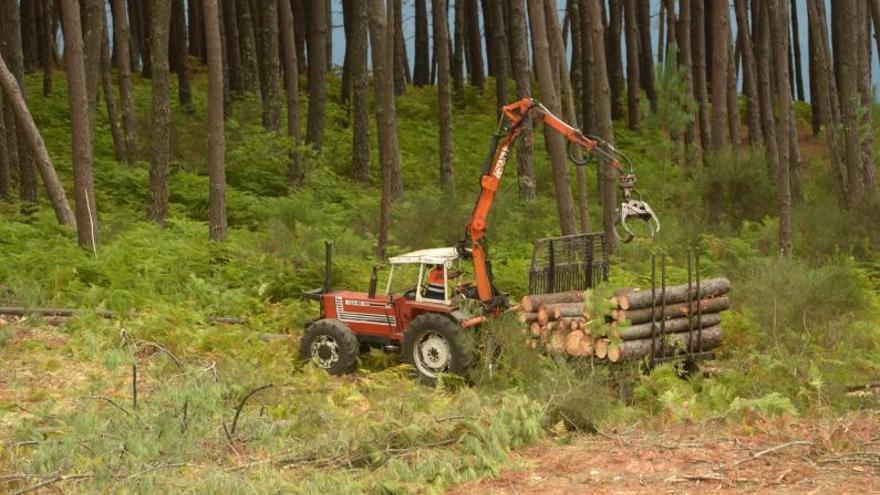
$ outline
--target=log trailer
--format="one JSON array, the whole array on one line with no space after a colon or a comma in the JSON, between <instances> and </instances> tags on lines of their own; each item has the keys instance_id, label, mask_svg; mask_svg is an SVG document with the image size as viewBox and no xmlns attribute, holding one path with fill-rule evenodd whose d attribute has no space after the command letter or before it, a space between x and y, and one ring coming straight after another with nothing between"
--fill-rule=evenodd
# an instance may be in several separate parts
<instances>
[{"instance_id":1,"label":"log trailer","mask_svg":"<svg viewBox=\"0 0 880 495\"><path fill-rule=\"evenodd\" d=\"M384 294L377 295L377 277L375 267L368 292L333 290L331 280L331 243L327 247L327 262L323 287L305 295L320 303L320 319L308 322L300 347L301 356L312 361L332 374L348 373L356 367L359 352L378 346L388 352L401 353L402 361L412 364L424 382L433 383L441 373L465 374L473 362L474 350L470 329L508 308L507 297L494 286L486 241L487 221L504 173L511 148L529 121L540 122L567 138L569 157L578 167L585 165L587 160L577 158L572 152L577 147L609 161L617 176L624 200L618 212L617 225L625 232L619 238L625 243L634 238L626 219L633 218L648 222L651 236L659 230L659 220L647 203L633 195L636 180L631 162L608 142L582 133L557 117L535 99L525 98L503 107L497 133L493 137L480 183L481 191L469 219L464 240L456 247L428 249L389 258L391 269ZM472 262L475 284L468 287L459 287L450 298L449 269L464 258ZM418 277L411 288L399 294L390 290L395 268L403 265L418 265ZM423 283L426 270L433 266L443 269L443 299L429 299L423 293ZM470 318L457 304L465 297L479 301L484 314ZM558 238L569 244L595 234ZM621 171L621 164L627 164L627 171Z\"/></svg>"}]
</instances>

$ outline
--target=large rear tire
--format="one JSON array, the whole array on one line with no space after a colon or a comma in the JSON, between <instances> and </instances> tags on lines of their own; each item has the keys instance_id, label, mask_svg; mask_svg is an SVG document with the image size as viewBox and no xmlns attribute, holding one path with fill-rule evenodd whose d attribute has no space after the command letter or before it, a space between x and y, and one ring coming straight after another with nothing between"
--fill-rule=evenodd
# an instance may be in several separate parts
<instances>
[{"instance_id":1,"label":"large rear tire","mask_svg":"<svg viewBox=\"0 0 880 495\"><path fill-rule=\"evenodd\" d=\"M419 316L415 319L405 333L402 348L402 358L404 362L413 365L424 383L434 385L440 373L452 373L465 377L474 359L474 344L471 334L446 315L428 313Z\"/></svg>"},{"instance_id":2,"label":"large rear tire","mask_svg":"<svg viewBox=\"0 0 880 495\"><path fill-rule=\"evenodd\" d=\"M309 326L302 337L300 348L300 354L303 359L312 361L320 367L326 369L330 374L337 375L349 373L356 369L359 350L359 343L353 332L341 321L334 319L322 319Z\"/></svg>"}]
</instances>

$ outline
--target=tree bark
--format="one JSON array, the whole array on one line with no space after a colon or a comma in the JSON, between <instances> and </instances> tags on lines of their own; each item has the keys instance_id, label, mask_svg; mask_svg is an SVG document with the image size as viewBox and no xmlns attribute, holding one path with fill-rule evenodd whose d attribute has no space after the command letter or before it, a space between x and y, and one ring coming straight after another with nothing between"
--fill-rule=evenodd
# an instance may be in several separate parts
<instances>
[{"instance_id":1,"label":"tree bark","mask_svg":"<svg viewBox=\"0 0 880 495\"><path fill-rule=\"evenodd\" d=\"M308 88L309 96L307 134L307 141L320 153L323 143L327 96L326 87L327 71L326 60L327 56L325 43L326 27L324 0L312 0L310 10L310 19L308 47Z\"/></svg>"},{"instance_id":2,"label":"tree bark","mask_svg":"<svg viewBox=\"0 0 880 495\"><path fill-rule=\"evenodd\" d=\"M608 72L607 76L610 86L611 109L613 119L623 118L624 114L622 99L624 88L624 82L623 65L621 51L621 34L623 26L623 1L611 1L609 8L609 24L606 43L605 39L601 45L594 44L595 51L607 45L606 51L607 67Z\"/></svg>"},{"instance_id":3,"label":"tree bark","mask_svg":"<svg viewBox=\"0 0 880 495\"><path fill-rule=\"evenodd\" d=\"M766 7L762 4L753 14L757 16L756 29L756 62L760 109L766 157L771 178L776 176L779 161L778 149L776 137L776 119L774 115L771 74L771 55L770 26L767 18Z\"/></svg>"},{"instance_id":4,"label":"tree bark","mask_svg":"<svg viewBox=\"0 0 880 495\"><path fill-rule=\"evenodd\" d=\"M60 182L50 158L44 142L28 109L22 89L8 65L0 54L0 86L8 105L4 111L13 111L18 120L19 128L31 148L52 206L59 224L66 225L75 225L76 221L68 203L63 187ZM4 153L3 136L0 134L0 165L8 158L8 154ZM4 183L9 184L9 177L0 177L0 186ZM0 166L0 175L8 174L9 170L8 166L4 169ZM0 132L6 126L0 125ZM6 196L10 195L7 190Z\"/></svg>"},{"instance_id":5,"label":"tree bark","mask_svg":"<svg viewBox=\"0 0 880 495\"><path fill-rule=\"evenodd\" d=\"M465 20L467 27L467 33L466 46L470 68L469 75L471 85L479 88L483 88L485 83L484 62L482 52L482 47L479 18L479 14L477 0L463 0L465 7Z\"/></svg>"},{"instance_id":6,"label":"tree bark","mask_svg":"<svg viewBox=\"0 0 880 495\"><path fill-rule=\"evenodd\" d=\"M509 13L511 34L511 65L516 86L516 96L518 100L531 95L531 73L529 60L528 39L525 11L525 0L511 0ZM533 137L531 123L526 123L521 133L517 148L517 160L518 190L520 198L527 201L533 200L536 195L536 187L534 170L532 158L533 146Z\"/></svg>"},{"instance_id":7,"label":"tree bark","mask_svg":"<svg viewBox=\"0 0 880 495\"><path fill-rule=\"evenodd\" d=\"M741 120L739 109L737 84L738 74L735 51L730 27L728 25L727 32L727 41L726 45L728 58L726 84L726 92L730 142L735 156L741 156Z\"/></svg>"},{"instance_id":8,"label":"tree bark","mask_svg":"<svg viewBox=\"0 0 880 495\"><path fill-rule=\"evenodd\" d=\"M137 119L135 114L130 62L131 58L130 45L130 36L127 9L125 0L113 0L114 8L116 14L113 19L114 31L114 42L117 52L117 63L123 127L125 139L126 161L132 163L138 155L137 145L138 141Z\"/></svg>"},{"instance_id":9,"label":"tree bark","mask_svg":"<svg viewBox=\"0 0 880 495\"><path fill-rule=\"evenodd\" d=\"M260 72L261 78L264 82L261 93L262 97L262 118L263 126L267 129L275 131L280 129L281 112L280 85L279 41L277 0L271 0L261 4L261 50L262 54L260 58L261 66ZM326 100L326 87L323 94Z\"/></svg>"},{"instance_id":10,"label":"tree bark","mask_svg":"<svg viewBox=\"0 0 880 495\"><path fill-rule=\"evenodd\" d=\"M284 66L285 83L287 102L287 129L288 135L291 139L292 151L290 157L290 164L288 168L288 182L291 188L296 189L304 183L305 173L298 149L300 142L299 99L298 68L295 41L295 22L289 0L277 0L278 11L280 18L282 47Z\"/></svg>"},{"instance_id":11,"label":"tree bark","mask_svg":"<svg viewBox=\"0 0 880 495\"><path fill-rule=\"evenodd\" d=\"M589 17L587 13L587 0L578 0L578 10L580 29L580 38L572 42L580 44L582 88L581 92L582 116L582 124L586 134L596 134L596 82L594 47L591 34ZM604 45L600 45L598 49L604 49Z\"/></svg>"},{"instance_id":12,"label":"tree bark","mask_svg":"<svg viewBox=\"0 0 880 495\"><path fill-rule=\"evenodd\" d=\"M308 9L303 4L303 0L291 0L292 4L292 10L298 14L294 16L295 24L295 35L297 51L298 71L301 74L307 74L306 42L307 34L306 22L308 13Z\"/></svg>"},{"instance_id":13,"label":"tree bark","mask_svg":"<svg viewBox=\"0 0 880 495\"><path fill-rule=\"evenodd\" d=\"M790 257L792 252L791 200L790 175L790 136L788 130L791 123L791 93L788 62L788 0L772 0L767 4L772 42L774 47L774 58L773 62L776 69L776 90L779 109L779 118L778 123L780 131L777 135L777 144L779 159L779 164L777 168L777 184L779 211L779 246L780 254L784 257Z\"/></svg>"},{"instance_id":14,"label":"tree bark","mask_svg":"<svg viewBox=\"0 0 880 495\"><path fill-rule=\"evenodd\" d=\"M639 39L640 81L649 101L651 112L656 114L658 107L658 97L656 89L654 73L654 67L651 38L651 25L650 0L637 0L636 10Z\"/></svg>"},{"instance_id":15,"label":"tree bark","mask_svg":"<svg viewBox=\"0 0 880 495\"><path fill-rule=\"evenodd\" d=\"M665 322L664 327L665 333L670 334L683 332L687 332L692 328L696 332L706 328L715 326L721 324L721 318L719 313L703 314L699 321L695 314L692 318L686 317L670 319ZM660 336L660 324L653 325L649 322L620 328L620 336L622 340L627 341L643 339L650 339L652 335L652 328L655 328L655 335Z\"/></svg>"},{"instance_id":16,"label":"tree bark","mask_svg":"<svg viewBox=\"0 0 880 495\"><path fill-rule=\"evenodd\" d=\"M712 42L713 54L711 91L712 95L711 129L712 141L711 150L715 153L723 153L729 151L730 147L727 94L728 62L728 39L729 35L728 12L726 0L713 0L712 17ZM718 217L713 215L717 222Z\"/></svg>"},{"instance_id":17,"label":"tree bark","mask_svg":"<svg viewBox=\"0 0 880 495\"><path fill-rule=\"evenodd\" d=\"M798 7L798 0L790 0L791 10L791 36L793 51L793 59L797 99L799 101L806 101L804 86L802 70L802 62L799 30Z\"/></svg>"},{"instance_id":18,"label":"tree bark","mask_svg":"<svg viewBox=\"0 0 880 495\"><path fill-rule=\"evenodd\" d=\"M204 26L208 67L208 83L209 157L209 190L210 218L209 237L211 241L224 241L227 237L225 158L223 67L222 66L222 45L220 31L220 15L217 0L203 0Z\"/></svg>"},{"instance_id":19,"label":"tree bark","mask_svg":"<svg viewBox=\"0 0 880 495\"><path fill-rule=\"evenodd\" d=\"M652 319L652 314L655 320L680 318L685 317L689 314L704 314L717 313L729 308L729 300L727 296L719 296L719 297L700 299L689 304L685 302L683 303L668 304L664 307L659 305L655 308L650 307L638 309L624 310L613 310L612 315L617 322L628 321L633 325L650 322Z\"/></svg>"},{"instance_id":20,"label":"tree bark","mask_svg":"<svg viewBox=\"0 0 880 495\"><path fill-rule=\"evenodd\" d=\"M377 252L380 259L385 259L390 219L390 206L392 195L392 177L397 151L396 113L393 89L394 39L394 30L393 25L386 16L386 10L393 11L393 0L388 0L389 4L387 10L382 0L369 0L369 27L375 90L376 94L376 119L382 175L381 184L380 216Z\"/></svg>"},{"instance_id":21,"label":"tree bark","mask_svg":"<svg viewBox=\"0 0 880 495\"><path fill-rule=\"evenodd\" d=\"M640 126L640 95L641 91L639 49L639 39L636 9L636 0L624 0L625 22L627 89L628 127L632 130L638 130Z\"/></svg>"},{"instance_id":22,"label":"tree bark","mask_svg":"<svg viewBox=\"0 0 880 495\"><path fill-rule=\"evenodd\" d=\"M747 0L734 0L736 16L738 37L740 41L743 76L743 87L746 98L749 127L749 142L754 148L763 145L763 134L761 127L760 112L755 59L749 25Z\"/></svg>"},{"instance_id":23,"label":"tree bark","mask_svg":"<svg viewBox=\"0 0 880 495\"><path fill-rule=\"evenodd\" d=\"M64 40L70 110L73 155L74 183L76 203L76 219L78 243L81 247L96 251L99 235L99 225L97 215L97 206L95 200L92 167L93 163L92 130L89 120L89 108L83 47L83 35L80 25L80 16L79 3L75 0L60 0L60 4L63 23Z\"/></svg>"},{"instance_id":24,"label":"tree bark","mask_svg":"<svg viewBox=\"0 0 880 495\"><path fill-rule=\"evenodd\" d=\"M814 108L818 108L820 122L825 128L825 135L828 148L831 173L838 205L842 209L849 208L847 190L843 167L841 163L841 151L839 147L840 137L839 130L841 126L839 113L833 112L833 101L837 100L836 88L831 66L829 44L825 20L825 12L823 0L807 0L808 17L813 43L811 50L816 56L816 63L815 80L816 93L811 96L814 103Z\"/></svg>"},{"instance_id":25,"label":"tree bark","mask_svg":"<svg viewBox=\"0 0 880 495\"><path fill-rule=\"evenodd\" d=\"M117 110L112 81L109 37L106 20L106 14L101 20L100 18L102 29L101 60L101 82L107 111L108 121L114 146L115 157L117 161L125 161L127 154L125 146L125 139L121 127L119 116Z\"/></svg>"},{"instance_id":26,"label":"tree bark","mask_svg":"<svg viewBox=\"0 0 880 495\"><path fill-rule=\"evenodd\" d=\"M698 115L701 147L705 150L710 150L712 144L709 113L710 109L708 99L706 59L705 6L702 1L692 1L691 6L691 39L694 92L698 107Z\"/></svg>"},{"instance_id":27,"label":"tree bark","mask_svg":"<svg viewBox=\"0 0 880 495\"><path fill-rule=\"evenodd\" d=\"M367 69L368 45L368 29L367 4L363 1L351 1L351 44L346 46L346 52L351 51L350 68L350 76L352 83L352 99L351 110L353 115L352 174L358 180L367 182L371 179L370 161L369 114L368 95L369 83Z\"/></svg>"},{"instance_id":28,"label":"tree bark","mask_svg":"<svg viewBox=\"0 0 880 495\"><path fill-rule=\"evenodd\" d=\"M394 0L394 21L393 25L394 31L394 77L395 95L400 96L405 94L407 85L411 80L411 76L405 46L405 42L403 33L402 10L402 0Z\"/></svg>"},{"instance_id":29,"label":"tree bark","mask_svg":"<svg viewBox=\"0 0 880 495\"><path fill-rule=\"evenodd\" d=\"M680 5L680 13L677 23L677 37L679 49L678 58L678 65L684 76L687 94L691 96L695 95L694 88L694 78L692 68L693 60L691 46L692 37L691 32L691 0L681 0ZM699 126L700 121L699 116L700 108L694 110L694 119L687 123L684 130L685 162L690 167L694 167L699 161L700 144L698 144Z\"/></svg>"},{"instance_id":30,"label":"tree bark","mask_svg":"<svg viewBox=\"0 0 880 495\"><path fill-rule=\"evenodd\" d=\"M415 0L415 51L413 71L413 84L417 86L429 85L430 67L430 56L428 26L427 9L426 0Z\"/></svg>"},{"instance_id":31,"label":"tree bark","mask_svg":"<svg viewBox=\"0 0 880 495\"><path fill-rule=\"evenodd\" d=\"M103 30L101 26L101 20L105 18L103 0L80 0L82 11L82 34L83 38L89 115L89 123L92 128L92 134L94 134L95 118L97 108L99 87L101 76L100 72L102 37Z\"/></svg>"},{"instance_id":32,"label":"tree bark","mask_svg":"<svg viewBox=\"0 0 880 495\"><path fill-rule=\"evenodd\" d=\"M440 187L447 191L454 191L454 174L453 161L454 155L452 129L452 90L449 69L450 62L448 24L446 19L447 5L446 0L432 0L434 44L434 51L437 55L438 73L439 140L440 159L439 163L440 171ZM496 3L495 10L497 16L501 5Z\"/></svg>"},{"instance_id":33,"label":"tree bark","mask_svg":"<svg viewBox=\"0 0 880 495\"><path fill-rule=\"evenodd\" d=\"M53 28L54 7L55 3L53 0L36 0L39 15L38 36L40 65L42 69L42 87L43 95L47 97L51 95L53 87L53 73L54 65L52 56L56 43Z\"/></svg>"},{"instance_id":34,"label":"tree bark","mask_svg":"<svg viewBox=\"0 0 880 495\"><path fill-rule=\"evenodd\" d=\"M696 348L701 343L704 350L712 349L720 346L723 340L723 333L720 325L703 329L699 332L695 332L692 339L688 332L673 334L666 337L670 345L680 349ZM609 355L609 359L613 362L622 359L639 359L661 351L666 344L659 339L643 339L623 342L619 346L618 360Z\"/></svg>"},{"instance_id":35,"label":"tree bark","mask_svg":"<svg viewBox=\"0 0 880 495\"><path fill-rule=\"evenodd\" d=\"M188 53L192 56L204 61L206 56L205 51L204 10L200 0L187 0L188 40Z\"/></svg>"},{"instance_id":36,"label":"tree bark","mask_svg":"<svg viewBox=\"0 0 880 495\"><path fill-rule=\"evenodd\" d=\"M527 0L531 32L532 46L541 96L544 104L550 112L557 115L561 114L561 106L554 82L554 69L551 65L550 49L545 17L543 0ZM553 130L545 125L544 129L545 141L553 170L556 201L560 225L563 235L571 235L577 233L574 204L569 183L569 173L567 167L567 158L563 137Z\"/></svg>"},{"instance_id":37,"label":"tree bark","mask_svg":"<svg viewBox=\"0 0 880 495\"><path fill-rule=\"evenodd\" d=\"M150 179L150 203L147 217L164 227L168 208L169 188L168 184L169 176L171 117L169 94L169 62L168 57L169 25L171 9L170 0L154 0L152 31L150 36L152 44L151 51L152 63L152 131Z\"/></svg>"},{"instance_id":38,"label":"tree bark","mask_svg":"<svg viewBox=\"0 0 880 495\"><path fill-rule=\"evenodd\" d=\"M228 69L229 91L237 96L242 96L245 90L243 68L241 58L241 44L238 25L237 5L235 0L222 0L220 7L222 11L225 40L225 51Z\"/></svg>"},{"instance_id":39,"label":"tree bark","mask_svg":"<svg viewBox=\"0 0 880 495\"><path fill-rule=\"evenodd\" d=\"M509 75L509 62L507 49L508 43L507 43L503 9L500 1L491 1L489 6L492 23L492 33L493 41L492 48L494 52L494 75L496 79L496 104L498 108L509 103L508 90L507 86Z\"/></svg>"},{"instance_id":40,"label":"tree bark","mask_svg":"<svg viewBox=\"0 0 880 495\"><path fill-rule=\"evenodd\" d=\"M452 78L454 91L459 94L464 90L465 42L465 25L464 8L462 0L455 0L454 15L454 46L452 60ZM515 1L525 1L523 0L512 0Z\"/></svg>"},{"instance_id":41,"label":"tree bark","mask_svg":"<svg viewBox=\"0 0 880 495\"><path fill-rule=\"evenodd\" d=\"M694 285L690 291L687 285L679 285L666 288L665 300L667 304L683 303L691 299L703 299L723 295L730 291L730 281L725 278L715 278L701 281L699 293ZM651 290L625 290L617 294L618 305L623 309L641 309L651 306L652 300ZM655 294L655 299L658 305L662 297L659 289Z\"/></svg>"},{"instance_id":42,"label":"tree bark","mask_svg":"<svg viewBox=\"0 0 880 495\"><path fill-rule=\"evenodd\" d=\"M872 83L871 30L871 19L866 2L859 2L859 19L863 19L862 26L858 30L860 38L858 85L861 96L861 129L868 129L862 132L861 148L863 168L862 168L866 197L873 198L877 190L873 143L873 108L875 103L874 90Z\"/></svg>"},{"instance_id":43,"label":"tree bark","mask_svg":"<svg viewBox=\"0 0 880 495\"><path fill-rule=\"evenodd\" d=\"M493 77L497 76L496 72L497 68L496 64L495 33L495 29L494 18L491 12L492 7L489 1L485 0L480 0L480 4L482 8L482 14L483 28L482 32L486 47L486 63L488 76Z\"/></svg>"},{"instance_id":44,"label":"tree bark","mask_svg":"<svg viewBox=\"0 0 880 495\"><path fill-rule=\"evenodd\" d=\"M20 27L22 42L23 61L26 73L32 73L36 71L38 66L38 42L36 16L35 6L36 0L21 0L21 27Z\"/></svg>"},{"instance_id":45,"label":"tree bark","mask_svg":"<svg viewBox=\"0 0 880 495\"><path fill-rule=\"evenodd\" d=\"M223 0L226 1L236 1L237 24L239 39L239 51L242 70L242 83L245 91L256 93L259 91L259 67L257 62L256 43L251 14L249 0Z\"/></svg>"},{"instance_id":46,"label":"tree bark","mask_svg":"<svg viewBox=\"0 0 880 495\"><path fill-rule=\"evenodd\" d=\"M175 39L174 48L177 61L176 69L178 81L178 98L181 105L188 112L192 112L191 66L188 54L187 31L187 27L185 19L185 11L184 0L172 0L172 7L171 28L173 32L171 36Z\"/></svg>"},{"instance_id":47,"label":"tree bark","mask_svg":"<svg viewBox=\"0 0 880 495\"><path fill-rule=\"evenodd\" d=\"M610 96L611 92L605 58L605 51L598 48L603 46L605 34L602 22L602 12L600 0L587 0L586 10L589 20L589 31L591 38L595 63L593 73L595 83L596 121L596 135L609 143L614 143L614 136L612 120L611 100ZM600 157L597 164L600 184L599 189L603 211L602 223L607 252L612 253L616 252L619 241L614 230L616 210L616 191L614 186L615 172L610 162L605 157Z\"/></svg>"},{"instance_id":48,"label":"tree bark","mask_svg":"<svg viewBox=\"0 0 880 495\"><path fill-rule=\"evenodd\" d=\"M860 124L857 111L861 104L860 94L858 90L859 58L859 37L857 28L859 24L857 0L842 0L833 4L832 11L839 10L837 14L842 24L850 27L841 29L838 34L840 46L838 56L835 57L836 72L842 76L837 77L842 121L845 138L846 162L850 204L856 206L865 204L866 196L861 148Z\"/></svg>"}]
</instances>

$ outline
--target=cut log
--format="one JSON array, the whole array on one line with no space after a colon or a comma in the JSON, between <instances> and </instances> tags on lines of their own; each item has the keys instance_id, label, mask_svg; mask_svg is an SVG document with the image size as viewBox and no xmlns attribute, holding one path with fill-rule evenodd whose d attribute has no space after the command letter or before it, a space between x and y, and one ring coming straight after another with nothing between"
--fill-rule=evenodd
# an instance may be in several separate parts
<instances>
[{"instance_id":1,"label":"cut log","mask_svg":"<svg viewBox=\"0 0 880 495\"><path fill-rule=\"evenodd\" d=\"M561 317L558 321L570 330L572 331L576 330L581 329L584 324L584 319L579 317Z\"/></svg>"},{"instance_id":2,"label":"cut log","mask_svg":"<svg viewBox=\"0 0 880 495\"><path fill-rule=\"evenodd\" d=\"M620 345L620 359L638 359L650 355L653 347L655 352L660 352L664 344L663 340L659 339L653 339L648 338L623 342ZM702 331L693 333L693 344L695 349L699 341L701 333L702 335L702 346L703 350L707 350L715 348L721 345L723 338L722 328L719 325L702 329ZM690 341L690 334L686 332L668 335L664 340L672 347L676 349L683 350L687 349Z\"/></svg>"},{"instance_id":3,"label":"cut log","mask_svg":"<svg viewBox=\"0 0 880 495\"><path fill-rule=\"evenodd\" d=\"M581 301L574 303L562 303L544 306L552 319L559 319L565 317L582 317L586 316L584 305Z\"/></svg>"},{"instance_id":4,"label":"cut log","mask_svg":"<svg viewBox=\"0 0 880 495\"><path fill-rule=\"evenodd\" d=\"M536 321L532 322L529 326L529 333L533 336L540 336L541 332L541 325Z\"/></svg>"},{"instance_id":5,"label":"cut log","mask_svg":"<svg viewBox=\"0 0 880 495\"><path fill-rule=\"evenodd\" d=\"M551 333L547 345L548 351L555 353L564 353L565 347L566 333L561 331L555 331Z\"/></svg>"},{"instance_id":6,"label":"cut log","mask_svg":"<svg viewBox=\"0 0 880 495\"><path fill-rule=\"evenodd\" d=\"M671 319L685 317L690 313L697 314L699 306L701 309L702 314L717 313L729 308L729 300L726 295L707 299L702 299L689 305L686 303L670 304L665 307L665 312L662 307L625 310L617 310L614 319L619 322L628 321L633 325L650 322L653 317L658 320L662 318Z\"/></svg>"},{"instance_id":7,"label":"cut log","mask_svg":"<svg viewBox=\"0 0 880 495\"><path fill-rule=\"evenodd\" d=\"M585 291L567 291L567 292L533 295L524 296L521 302L521 306L524 311L529 312L536 311L539 306L543 304L554 304L563 303L584 302Z\"/></svg>"},{"instance_id":8,"label":"cut log","mask_svg":"<svg viewBox=\"0 0 880 495\"><path fill-rule=\"evenodd\" d=\"M546 305L542 305L538 306L537 311L537 321L542 325L546 325L550 318Z\"/></svg>"},{"instance_id":9,"label":"cut log","mask_svg":"<svg viewBox=\"0 0 880 495\"><path fill-rule=\"evenodd\" d=\"M594 344L594 354L597 358L601 359L605 359L607 356L609 342L608 339L603 338L595 341Z\"/></svg>"},{"instance_id":10,"label":"cut log","mask_svg":"<svg viewBox=\"0 0 880 495\"><path fill-rule=\"evenodd\" d=\"M618 362L621 358L622 353L621 348L621 343L613 341L611 341L608 346L607 353L607 357L609 361L614 362Z\"/></svg>"},{"instance_id":11,"label":"cut log","mask_svg":"<svg viewBox=\"0 0 880 495\"><path fill-rule=\"evenodd\" d=\"M577 352L573 355L581 357L592 356L594 351L593 340L591 336L585 334L579 342L579 346Z\"/></svg>"},{"instance_id":12,"label":"cut log","mask_svg":"<svg viewBox=\"0 0 880 495\"><path fill-rule=\"evenodd\" d=\"M538 312L520 312L518 315L519 321L522 323L530 323L538 321Z\"/></svg>"},{"instance_id":13,"label":"cut log","mask_svg":"<svg viewBox=\"0 0 880 495\"><path fill-rule=\"evenodd\" d=\"M635 340L651 337L651 322L620 328L620 337L624 340ZM689 330L690 324L688 316L666 320L665 325L665 332L670 333L685 332ZM721 316L717 313L703 314L699 322L696 313L693 317L694 330L718 325L721 321ZM660 325L658 321L656 328L658 336L660 331Z\"/></svg>"},{"instance_id":14,"label":"cut log","mask_svg":"<svg viewBox=\"0 0 880 495\"><path fill-rule=\"evenodd\" d=\"M690 297L701 299L715 297L726 294L730 289L730 281L726 278L715 278L701 281L699 294L697 294L695 282L689 292L687 284L666 287L666 304L686 303ZM651 306L651 289L644 290L626 289L616 294L618 307L625 310L640 309ZM655 293L656 302L659 306L662 296L659 286Z\"/></svg>"},{"instance_id":15,"label":"cut log","mask_svg":"<svg viewBox=\"0 0 880 495\"><path fill-rule=\"evenodd\" d=\"M577 330L571 332L566 336L565 340L564 347L566 354L573 355L573 356L578 354L580 347L580 341L585 337L583 333Z\"/></svg>"}]
</instances>

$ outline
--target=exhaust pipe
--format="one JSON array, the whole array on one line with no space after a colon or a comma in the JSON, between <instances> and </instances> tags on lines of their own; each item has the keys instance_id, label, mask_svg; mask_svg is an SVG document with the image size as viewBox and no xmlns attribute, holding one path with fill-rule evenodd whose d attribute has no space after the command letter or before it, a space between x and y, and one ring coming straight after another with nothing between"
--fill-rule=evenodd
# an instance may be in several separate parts
<instances>
[{"instance_id":1,"label":"exhaust pipe","mask_svg":"<svg viewBox=\"0 0 880 495\"><path fill-rule=\"evenodd\" d=\"M325 242L325 268L323 289L326 294L332 290L332 250L333 242L329 240Z\"/></svg>"},{"instance_id":2,"label":"exhaust pipe","mask_svg":"<svg viewBox=\"0 0 880 495\"><path fill-rule=\"evenodd\" d=\"M377 267L373 265L370 279L369 286L369 290L368 297L371 299L375 298L376 293L377 289Z\"/></svg>"}]
</instances>

